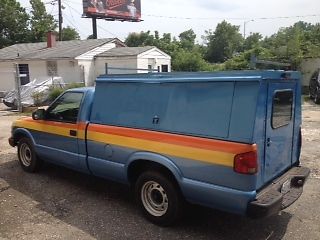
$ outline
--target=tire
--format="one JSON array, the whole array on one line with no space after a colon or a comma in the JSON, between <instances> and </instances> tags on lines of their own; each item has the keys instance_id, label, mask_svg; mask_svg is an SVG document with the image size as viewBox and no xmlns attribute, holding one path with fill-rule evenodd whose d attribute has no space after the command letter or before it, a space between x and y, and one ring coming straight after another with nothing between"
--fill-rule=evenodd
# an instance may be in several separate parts
<instances>
[{"instance_id":1,"label":"tire","mask_svg":"<svg viewBox=\"0 0 320 240\"><path fill-rule=\"evenodd\" d=\"M18 143L18 150L17 148L18 154L18 158L21 166L23 170L30 173L37 172L40 168L42 164L42 162L37 156L35 152L34 147L32 141L28 138L21 138Z\"/></svg>"},{"instance_id":2,"label":"tire","mask_svg":"<svg viewBox=\"0 0 320 240\"><path fill-rule=\"evenodd\" d=\"M139 176L137 181L135 185L135 192L136 200L142 212L147 219L153 223L162 226L167 226L171 225L178 220L181 215L183 206L183 199L179 189L173 181L166 175L156 171L146 171Z\"/></svg>"},{"instance_id":3,"label":"tire","mask_svg":"<svg viewBox=\"0 0 320 240\"><path fill-rule=\"evenodd\" d=\"M317 91L315 94L314 98L313 99L314 103L319 104L320 104L320 91Z\"/></svg>"}]
</instances>

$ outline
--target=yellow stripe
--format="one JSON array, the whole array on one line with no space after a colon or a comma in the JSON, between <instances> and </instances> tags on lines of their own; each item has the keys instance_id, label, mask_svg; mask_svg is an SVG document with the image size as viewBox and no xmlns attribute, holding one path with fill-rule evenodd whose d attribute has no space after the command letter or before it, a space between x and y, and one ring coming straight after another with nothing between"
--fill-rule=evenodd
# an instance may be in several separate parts
<instances>
[{"instance_id":1,"label":"yellow stripe","mask_svg":"<svg viewBox=\"0 0 320 240\"><path fill-rule=\"evenodd\" d=\"M13 127L20 127L34 130L42 132L54 134L69 137L73 137L71 136L70 135L70 130L77 130L77 127L73 128L70 128L55 126L44 124L43 124L36 122L32 122L20 120L17 121L13 123ZM74 137L72 138L76 138L78 137Z\"/></svg>"},{"instance_id":2,"label":"yellow stripe","mask_svg":"<svg viewBox=\"0 0 320 240\"><path fill-rule=\"evenodd\" d=\"M214 151L203 149L159 142L155 141L141 139L110 134L100 133L88 131L88 140L90 140L102 143L118 145L118 146L147 151L183 158L215 164L231 167L233 167L234 163L234 158L235 154L226 152ZM85 139L85 130L78 130L78 136L76 137L70 136L70 130L77 130L77 124L74 129L70 128L62 127L43 124L36 122L18 120L13 123L13 127L21 127L30 129L42 132L54 134L62 136L77 138L81 139Z\"/></svg>"},{"instance_id":3,"label":"yellow stripe","mask_svg":"<svg viewBox=\"0 0 320 240\"><path fill-rule=\"evenodd\" d=\"M119 146L137 149L154 152L162 154L165 154L177 157L185 158L195 160L231 167L233 167L233 163L235 154L225 152L213 151L203 149L181 146L172 144L162 143L154 141L144 140L140 139L108 134L94 132L88 131L88 140L96 141L98 142L117 145Z\"/></svg>"}]
</instances>

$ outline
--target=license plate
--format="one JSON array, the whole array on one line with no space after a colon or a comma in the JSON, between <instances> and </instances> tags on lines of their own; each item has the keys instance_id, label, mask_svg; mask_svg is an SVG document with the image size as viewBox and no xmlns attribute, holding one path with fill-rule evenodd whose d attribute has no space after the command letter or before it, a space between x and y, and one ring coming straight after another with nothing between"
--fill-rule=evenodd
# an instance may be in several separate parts
<instances>
[{"instance_id":1,"label":"license plate","mask_svg":"<svg viewBox=\"0 0 320 240\"><path fill-rule=\"evenodd\" d=\"M291 179L290 179L286 181L282 184L281 191L281 193L285 194L289 192L291 187Z\"/></svg>"}]
</instances>

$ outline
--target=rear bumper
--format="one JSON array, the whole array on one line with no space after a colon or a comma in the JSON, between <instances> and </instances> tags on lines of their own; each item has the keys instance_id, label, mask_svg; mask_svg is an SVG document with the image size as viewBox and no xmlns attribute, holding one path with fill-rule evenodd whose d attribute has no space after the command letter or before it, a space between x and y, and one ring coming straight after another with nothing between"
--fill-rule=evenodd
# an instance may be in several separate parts
<instances>
[{"instance_id":1,"label":"rear bumper","mask_svg":"<svg viewBox=\"0 0 320 240\"><path fill-rule=\"evenodd\" d=\"M248 204L247 213L248 216L254 218L260 218L265 217L276 214L281 210L286 208L296 201L301 195L303 191L303 186L310 172L309 168L303 167L294 167L275 180L259 192L257 194L256 199Z\"/></svg>"}]
</instances>

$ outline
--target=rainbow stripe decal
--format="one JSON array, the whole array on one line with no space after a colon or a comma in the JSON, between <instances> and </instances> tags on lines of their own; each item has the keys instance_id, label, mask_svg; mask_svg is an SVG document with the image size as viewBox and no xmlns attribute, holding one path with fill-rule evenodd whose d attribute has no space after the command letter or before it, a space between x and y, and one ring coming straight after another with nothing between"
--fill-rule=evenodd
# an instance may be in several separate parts
<instances>
[{"instance_id":1,"label":"rainbow stripe decal","mask_svg":"<svg viewBox=\"0 0 320 240\"><path fill-rule=\"evenodd\" d=\"M256 151L256 145L237 143L211 139L159 132L152 131L110 126L94 124L90 124L88 128L87 137L88 140L101 143L112 144L117 146L146 151L155 152L161 154L198 161L230 167L233 167L234 163L234 157L238 154L252 151ZM69 135L70 130L76 130L79 139L85 139L85 123L74 124L46 121L35 121L30 118L25 118L16 121L13 125L15 127L20 127L29 129L69 137L73 137Z\"/></svg>"}]
</instances>

